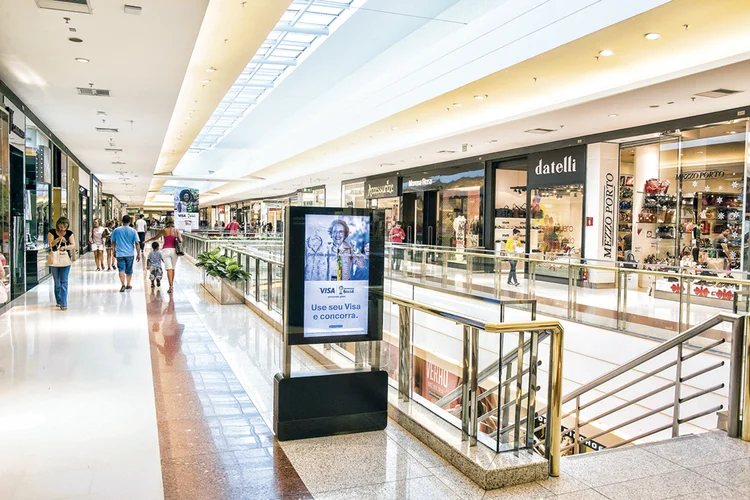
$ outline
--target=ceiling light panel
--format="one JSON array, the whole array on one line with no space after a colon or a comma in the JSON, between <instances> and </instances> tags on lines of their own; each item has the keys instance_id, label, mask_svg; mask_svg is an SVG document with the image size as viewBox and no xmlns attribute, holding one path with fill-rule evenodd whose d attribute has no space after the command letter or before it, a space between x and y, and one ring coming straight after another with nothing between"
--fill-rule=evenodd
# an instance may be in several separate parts
<instances>
[{"instance_id":1,"label":"ceiling light panel","mask_svg":"<svg viewBox=\"0 0 750 500\"><path fill-rule=\"evenodd\" d=\"M294 70L302 56L308 57L327 36L347 20L349 15L363 0L294 0L281 18L276 27L268 36L245 69L239 76L190 147L191 152L199 152L217 145L231 130L260 100L264 95L272 91L282 77Z\"/></svg>"}]
</instances>

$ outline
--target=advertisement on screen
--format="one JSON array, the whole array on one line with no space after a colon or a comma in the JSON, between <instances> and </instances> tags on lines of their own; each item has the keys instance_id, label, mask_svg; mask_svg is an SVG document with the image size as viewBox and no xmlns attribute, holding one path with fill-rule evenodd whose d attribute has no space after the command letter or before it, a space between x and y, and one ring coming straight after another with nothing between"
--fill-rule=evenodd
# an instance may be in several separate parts
<instances>
[{"instance_id":1,"label":"advertisement on screen","mask_svg":"<svg viewBox=\"0 0 750 500\"><path fill-rule=\"evenodd\" d=\"M370 216L306 215L305 228L306 232L305 243L306 248L305 263L305 336L336 335L365 335L367 331L367 320L369 277L369 248Z\"/></svg>"},{"instance_id":2,"label":"advertisement on screen","mask_svg":"<svg viewBox=\"0 0 750 500\"><path fill-rule=\"evenodd\" d=\"M383 252L385 233L384 214L378 211L359 209L325 209L314 207L287 207L291 214L291 225L287 233L289 302L289 330L292 335L291 343L339 342L357 340L373 340L369 337L382 335L378 325L382 325Z\"/></svg>"}]
</instances>

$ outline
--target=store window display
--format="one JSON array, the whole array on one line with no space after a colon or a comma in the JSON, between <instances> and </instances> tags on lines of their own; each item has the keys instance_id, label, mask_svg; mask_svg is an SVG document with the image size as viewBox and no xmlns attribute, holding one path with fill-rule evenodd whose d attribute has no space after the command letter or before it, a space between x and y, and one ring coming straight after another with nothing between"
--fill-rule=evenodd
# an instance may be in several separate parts
<instances>
[{"instance_id":1,"label":"store window display","mask_svg":"<svg viewBox=\"0 0 750 500\"><path fill-rule=\"evenodd\" d=\"M366 208L366 203L364 181L357 181L357 182L342 184L342 206L348 208Z\"/></svg>"},{"instance_id":2,"label":"store window display","mask_svg":"<svg viewBox=\"0 0 750 500\"><path fill-rule=\"evenodd\" d=\"M676 134L665 134L650 143L624 144L621 150L619 234L621 238L629 235L633 242L632 251L634 260L649 268L667 270L682 267L689 273L708 276L730 276L732 271L747 269L746 242L747 229L743 228L745 206L747 120L736 120L682 131ZM730 283L705 282L691 289L690 293L712 305L728 308L735 291ZM653 280L643 277L638 282L638 287L651 289L658 297L679 299L670 278ZM632 205L625 196L632 187Z\"/></svg>"},{"instance_id":3,"label":"store window display","mask_svg":"<svg viewBox=\"0 0 750 500\"><path fill-rule=\"evenodd\" d=\"M551 186L533 190L531 198L530 211L529 246L530 252L541 254L543 262L537 264L537 275L562 278L567 278L568 274L567 265L571 257L581 257L583 206L583 184Z\"/></svg>"}]
</instances>

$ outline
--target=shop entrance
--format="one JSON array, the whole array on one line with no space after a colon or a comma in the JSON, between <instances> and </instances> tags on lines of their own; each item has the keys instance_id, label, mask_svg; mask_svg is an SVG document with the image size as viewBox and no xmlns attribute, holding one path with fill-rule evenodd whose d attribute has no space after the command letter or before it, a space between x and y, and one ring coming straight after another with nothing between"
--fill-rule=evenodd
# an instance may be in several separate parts
<instances>
[{"instance_id":1,"label":"shop entrance","mask_svg":"<svg viewBox=\"0 0 750 500\"><path fill-rule=\"evenodd\" d=\"M427 245L436 245L439 237L438 204L438 191L425 191L423 192L405 193L403 196L403 226L406 233L406 242Z\"/></svg>"},{"instance_id":2,"label":"shop entrance","mask_svg":"<svg viewBox=\"0 0 750 500\"><path fill-rule=\"evenodd\" d=\"M79 192L80 220L79 218L80 225L79 246L80 250L79 254L82 255L89 250L88 239L90 232L90 224L88 210L89 212L89 202L88 191L84 188L81 187Z\"/></svg>"}]
</instances>

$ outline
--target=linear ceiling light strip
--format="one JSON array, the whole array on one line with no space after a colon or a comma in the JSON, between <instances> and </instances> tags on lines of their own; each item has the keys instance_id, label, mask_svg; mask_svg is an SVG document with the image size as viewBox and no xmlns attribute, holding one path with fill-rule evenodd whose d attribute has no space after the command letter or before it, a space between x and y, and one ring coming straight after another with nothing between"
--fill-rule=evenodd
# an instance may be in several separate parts
<instances>
[{"instance_id":1,"label":"linear ceiling light strip","mask_svg":"<svg viewBox=\"0 0 750 500\"><path fill-rule=\"evenodd\" d=\"M327 36L334 30L341 15L352 7L355 0L294 0L277 25L222 100L188 150L189 153L200 153L217 145L227 134L258 102L265 93L272 91L281 76L292 71L299 61L300 56L311 49L317 40Z\"/></svg>"}]
</instances>

